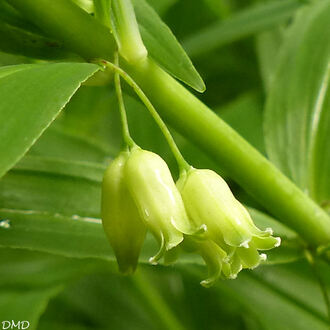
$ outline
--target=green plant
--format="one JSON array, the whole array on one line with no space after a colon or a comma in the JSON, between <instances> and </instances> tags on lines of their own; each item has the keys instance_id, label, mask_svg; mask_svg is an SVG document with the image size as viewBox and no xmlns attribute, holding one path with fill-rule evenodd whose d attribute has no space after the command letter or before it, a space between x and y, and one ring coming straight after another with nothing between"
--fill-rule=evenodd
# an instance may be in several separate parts
<instances>
[{"instance_id":1,"label":"green plant","mask_svg":"<svg viewBox=\"0 0 330 330\"><path fill-rule=\"evenodd\" d=\"M114 0L0 0L0 151L0 267L1 271L0 320L28 320L32 329L323 329L329 326L330 232L330 156L328 142L330 127L329 67L330 49L330 1L276 0L255 4L251 0L243 9L236 1ZM165 197L156 206L151 186L140 187L153 176L140 170L130 159L140 151L135 144L162 156L175 178L180 177L178 185L187 213L179 206L175 214L181 214L180 221L164 222L164 214L170 214ZM108 164L122 149L122 142L126 149L107 172L104 194L117 208L114 218L106 208L102 211L110 226L105 227L123 272L129 273L134 269L145 232L145 223L161 245L153 263L164 256L165 262L177 260L173 267L148 267L148 260L157 250L156 240L147 234L141 252L137 273L129 277L118 275L114 253L108 243L101 224L101 181ZM188 163L197 168L208 168L218 172L229 184L237 199L246 206L259 231L251 224L244 208L229 194L222 205L230 205L228 214L210 203L208 210L214 214L221 211L228 222L221 224L205 217L198 207L229 190L213 171L194 172ZM152 203L153 217L138 222L131 228L114 227L121 219L120 205L128 194L132 194L132 207L121 214L128 218L146 203ZM281 246L267 252L268 260L255 270L240 272L236 280L216 280L220 277L236 277L240 265L234 267L237 254L249 269L261 262L256 248L277 246L279 241L270 236L269 227L282 239ZM235 235L222 228L230 224L232 211L243 219L246 227L239 227ZM204 289L197 284L206 274L199 253L208 265L212 288ZM205 84L185 52L160 16L168 22L205 79ZM254 253L244 257L246 243L243 236L255 244ZM208 199L207 183L217 181L217 187ZM197 253L178 254L177 246ZM119 177L128 176L129 183L123 188ZM159 161L151 157L150 163L163 168ZM231 255L232 246L243 252ZM129 163L123 175L120 165ZM231 272L226 270L230 254ZM199 185L204 195L197 195ZM225 240L216 241L221 233Z\"/></svg>"}]
</instances>

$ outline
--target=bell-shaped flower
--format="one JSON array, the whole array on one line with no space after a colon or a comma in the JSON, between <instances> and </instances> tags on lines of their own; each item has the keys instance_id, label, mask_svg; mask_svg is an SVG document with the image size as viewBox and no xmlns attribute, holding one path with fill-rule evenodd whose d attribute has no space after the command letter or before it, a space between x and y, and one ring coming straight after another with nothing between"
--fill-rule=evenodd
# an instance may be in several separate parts
<instances>
[{"instance_id":1,"label":"bell-shaped flower","mask_svg":"<svg viewBox=\"0 0 330 330\"><path fill-rule=\"evenodd\" d=\"M181 196L172 178L169 168L163 159L156 154L142 149L136 148L131 153L125 165L125 176L128 188L145 223L160 243L160 250L154 257L150 259L150 262L155 263L163 256L165 252L172 249L182 242L183 238L183 233L190 233L194 231L188 219ZM169 261L172 257L168 253Z\"/></svg>"},{"instance_id":2,"label":"bell-shaped flower","mask_svg":"<svg viewBox=\"0 0 330 330\"><path fill-rule=\"evenodd\" d=\"M213 285L221 276L223 271L224 272L229 274L230 270L230 266L227 260L227 253L211 240L209 239L204 239L199 236L192 235L192 236L187 235L182 245L182 249L187 252L200 254L204 260L208 268L208 278L200 282L203 287L209 287Z\"/></svg>"},{"instance_id":3,"label":"bell-shaped flower","mask_svg":"<svg viewBox=\"0 0 330 330\"><path fill-rule=\"evenodd\" d=\"M211 238L220 245L224 243L233 247L248 247L251 240L258 247L262 248L267 245L269 249L279 244L279 239L271 236L271 230L262 231L255 226L249 214L239 201L235 198L227 184L220 176L213 171L209 170L205 170L191 169L186 176L180 179L177 184L182 196L189 217L194 222L196 226L206 225Z\"/></svg>"},{"instance_id":4,"label":"bell-shaped flower","mask_svg":"<svg viewBox=\"0 0 330 330\"><path fill-rule=\"evenodd\" d=\"M116 256L120 271L126 274L133 273L137 265L139 255L146 233L146 227L132 198L127 188L124 177L124 166L130 153L122 152L116 159L111 162L104 175L102 187L102 205L101 210L103 227Z\"/></svg>"},{"instance_id":5,"label":"bell-shaped flower","mask_svg":"<svg viewBox=\"0 0 330 330\"><path fill-rule=\"evenodd\" d=\"M280 245L280 238L271 236L273 231L270 228L263 231L257 228L253 222L248 212L242 204L235 198L227 184L219 175L210 170L200 170L192 168L178 180L177 185L182 197L189 217L196 227L206 225L207 229L204 235L209 240L213 242L227 254L223 259L221 277L228 278L235 278L242 268L254 268L267 257L264 253L259 255L258 250L267 250L276 247Z\"/></svg>"}]
</instances>

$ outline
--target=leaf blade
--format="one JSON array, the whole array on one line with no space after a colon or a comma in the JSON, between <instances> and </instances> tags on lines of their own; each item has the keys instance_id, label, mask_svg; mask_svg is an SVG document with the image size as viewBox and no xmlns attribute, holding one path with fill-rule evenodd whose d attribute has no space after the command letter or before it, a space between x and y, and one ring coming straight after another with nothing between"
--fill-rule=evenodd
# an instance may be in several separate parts
<instances>
[{"instance_id":1,"label":"leaf blade","mask_svg":"<svg viewBox=\"0 0 330 330\"><path fill-rule=\"evenodd\" d=\"M194 67L191 61L171 31L154 10L145 0L133 0L136 16L140 29L141 35L150 56L157 62L167 71L177 78L190 86L200 92L205 91L205 85L202 79Z\"/></svg>"},{"instance_id":2,"label":"leaf blade","mask_svg":"<svg viewBox=\"0 0 330 330\"><path fill-rule=\"evenodd\" d=\"M323 1L309 6L300 11L295 22L289 31L281 52L276 73L267 98L264 129L267 152L271 160L301 188L320 204L330 198L330 182L328 173L330 168L330 155L325 143L329 134L330 120L328 113L330 105L330 94L328 90L330 49L329 25L330 3Z\"/></svg>"},{"instance_id":3,"label":"leaf blade","mask_svg":"<svg viewBox=\"0 0 330 330\"><path fill-rule=\"evenodd\" d=\"M19 70L3 76L0 81L0 97L2 101L0 105L0 122L5 123L0 133L0 177L10 169L25 153L54 119L79 87L81 83L98 70L98 66L92 64L74 63L59 63L57 64L20 66ZM9 70L6 67L0 70Z\"/></svg>"}]
</instances>

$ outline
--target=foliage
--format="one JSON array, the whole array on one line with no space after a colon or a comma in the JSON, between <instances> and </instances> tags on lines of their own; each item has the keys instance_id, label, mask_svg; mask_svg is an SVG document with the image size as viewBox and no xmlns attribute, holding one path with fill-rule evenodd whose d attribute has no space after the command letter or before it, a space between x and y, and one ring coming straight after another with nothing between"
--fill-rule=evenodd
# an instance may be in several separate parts
<instances>
[{"instance_id":1,"label":"foliage","mask_svg":"<svg viewBox=\"0 0 330 330\"><path fill-rule=\"evenodd\" d=\"M201 288L198 281L206 276L202 258L186 252L173 267L149 266L148 259L157 252L157 242L148 234L143 246L136 274L126 277L119 275L113 251L108 243L100 222L101 180L107 165L121 150L122 142L119 113L112 72L103 69L95 59L112 60L115 43L107 25L108 16L100 14L107 1L97 0L99 11L94 17L92 0L0 0L0 188L0 320L29 320L31 329L244 329L294 330L328 329L329 317L324 296L330 285L330 268L327 253L317 255L330 240L330 221L325 211L330 209L330 150L328 143L330 132L329 61L330 0L307 1L291 0L249 1L181 0L132 0L140 31L151 61L147 77L143 76L144 68L122 61L122 68L134 78L168 124L183 155L195 168L209 168L222 174L238 199L247 206L256 225L263 230L272 226L275 235L282 238L282 246L268 253L268 259L257 270L243 270L236 280L220 280L210 289ZM123 91L131 135L140 146L157 153L167 162L173 175L178 176L175 161L159 128L131 89L124 86ZM213 113L196 99L213 108ZM239 136L222 121L227 123L243 137ZM183 83L195 89L184 90ZM181 81L179 86L169 75ZM265 157L283 172L278 171Z\"/></svg>"}]
</instances>

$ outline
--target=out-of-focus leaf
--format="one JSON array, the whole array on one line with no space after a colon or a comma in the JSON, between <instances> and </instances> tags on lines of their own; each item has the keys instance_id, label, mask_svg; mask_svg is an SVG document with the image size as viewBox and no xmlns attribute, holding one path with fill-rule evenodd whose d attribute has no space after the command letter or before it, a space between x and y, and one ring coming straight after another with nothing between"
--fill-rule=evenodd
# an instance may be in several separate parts
<instances>
[{"instance_id":1,"label":"out-of-focus leaf","mask_svg":"<svg viewBox=\"0 0 330 330\"><path fill-rule=\"evenodd\" d=\"M161 16L179 0L148 0L148 2L159 15Z\"/></svg>"},{"instance_id":2,"label":"out-of-focus leaf","mask_svg":"<svg viewBox=\"0 0 330 330\"><path fill-rule=\"evenodd\" d=\"M5 0L1 0L0 3L0 22L3 23L7 23L11 25L31 32L35 32L39 33L40 31L39 29L28 21L15 9Z\"/></svg>"},{"instance_id":3,"label":"out-of-focus leaf","mask_svg":"<svg viewBox=\"0 0 330 330\"><path fill-rule=\"evenodd\" d=\"M224 0L220 1L216 0L204 0L204 2L219 18L223 18L229 16L231 11L232 1Z\"/></svg>"},{"instance_id":4,"label":"out-of-focus leaf","mask_svg":"<svg viewBox=\"0 0 330 330\"><path fill-rule=\"evenodd\" d=\"M267 31L262 32L256 36L256 49L258 57L259 64L261 76L263 81L264 87L267 92L270 86L275 73L276 63L281 45L282 45L284 34L284 29L281 27L277 27L277 28Z\"/></svg>"},{"instance_id":5,"label":"out-of-focus leaf","mask_svg":"<svg viewBox=\"0 0 330 330\"><path fill-rule=\"evenodd\" d=\"M330 1L320 1L309 5L300 11L283 44L275 77L270 88L266 106L265 128L266 146L269 157L281 170L314 199L323 206L330 200L330 150L328 145L330 133L330 93L328 88L329 78L330 44Z\"/></svg>"},{"instance_id":6,"label":"out-of-focus leaf","mask_svg":"<svg viewBox=\"0 0 330 330\"><path fill-rule=\"evenodd\" d=\"M98 65L81 63L61 63L59 64L52 64L19 66L19 70L15 67L6 67L0 68L0 120L2 127L0 131L0 176L10 169L26 152L55 118L78 88L80 84L99 69ZM6 72L4 76L1 73Z\"/></svg>"},{"instance_id":7,"label":"out-of-focus leaf","mask_svg":"<svg viewBox=\"0 0 330 330\"><path fill-rule=\"evenodd\" d=\"M94 271L99 268L106 269L110 269L105 262L98 260L91 261L66 258L49 254L18 249L0 248L0 271L1 275L0 292L0 320L14 320L16 324L25 320L30 323L29 329L36 329L40 315L45 311L49 300L56 295L64 288L64 285L74 280ZM27 323L20 326L26 327Z\"/></svg>"},{"instance_id":8,"label":"out-of-focus leaf","mask_svg":"<svg viewBox=\"0 0 330 330\"><path fill-rule=\"evenodd\" d=\"M263 102L262 98L259 93L251 93L245 94L229 104L219 108L215 110L220 116L224 120L232 127L237 131L249 142L261 152L265 153L265 149L264 144L262 126L262 108Z\"/></svg>"},{"instance_id":9,"label":"out-of-focus leaf","mask_svg":"<svg viewBox=\"0 0 330 330\"><path fill-rule=\"evenodd\" d=\"M195 34L183 41L183 46L189 55L189 56L194 57L204 54L219 47L250 35L261 32L277 25L285 21L301 6L302 2L298 0L288 0L284 1L274 1L270 2L243 10L235 15L223 21L215 23Z\"/></svg>"},{"instance_id":10,"label":"out-of-focus leaf","mask_svg":"<svg viewBox=\"0 0 330 330\"><path fill-rule=\"evenodd\" d=\"M81 258L96 258L114 261L114 255L106 238L101 223L100 219L84 218L76 215L71 217L48 213L43 212L0 209L1 220L0 225L0 235L1 239L0 246L15 248L21 248L50 253L68 257Z\"/></svg>"},{"instance_id":11,"label":"out-of-focus leaf","mask_svg":"<svg viewBox=\"0 0 330 330\"><path fill-rule=\"evenodd\" d=\"M150 5L144 0L133 0L133 3L142 38L148 51L150 56L155 60L166 70L174 76L200 92L205 91L205 86L203 81L185 52L168 27L160 18Z\"/></svg>"},{"instance_id":12,"label":"out-of-focus leaf","mask_svg":"<svg viewBox=\"0 0 330 330\"><path fill-rule=\"evenodd\" d=\"M261 266L252 271L245 270L240 273L237 279L230 281L219 281L214 289L218 291L220 300L224 295L228 296L228 300L234 300L241 305L241 314L245 315L249 315L259 321L260 325L260 329L275 330L307 330L311 329L324 330L328 329L327 311L317 279L313 275L309 266L306 261L299 261L294 263L282 265L265 266ZM200 278L202 272L199 266L187 268L180 265L181 272L189 272ZM323 265L322 270L326 285L329 285L329 265Z\"/></svg>"},{"instance_id":13,"label":"out-of-focus leaf","mask_svg":"<svg viewBox=\"0 0 330 330\"><path fill-rule=\"evenodd\" d=\"M94 271L100 266L109 269L112 267L105 267L110 264L101 260L81 259L74 259L47 253L11 248L0 248L0 256L1 288L14 289L18 290L23 289L27 289L53 287L57 286Z\"/></svg>"},{"instance_id":14,"label":"out-of-focus leaf","mask_svg":"<svg viewBox=\"0 0 330 330\"><path fill-rule=\"evenodd\" d=\"M2 52L0 52L0 67L12 65L10 66L12 66L24 63L26 63L26 58L22 56L19 56Z\"/></svg>"},{"instance_id":15,"label":"out-of-focus leaf","mask_svg":"<svg viewBox=\"0 0 330 330\"><path fill-rule=\"evenodd\" d=\"M101 190L100 185L105 168L104 166L85 162L69 162L62 160L56 160L34 157L26 157L11 171L0 181L0 208L23 210L35 210L54 214L57 213L64 215L77 215L89 217L99 217L100 213L100 200Z\"/></svg>"},{"instance_id":16,"label":"out-of-focus leaf","mask_svg":"<svg viewBox=\"0 0 330 330\"><path fill-rule=\"evenodd\" d=\"M259 320L263 328L271 330L308 330L312 329L323 330L329 329L325 314L325 308L317 282L309 277L302 278L302 272L306 270L306 265L303 269L296 268L289 278L284 277L289 274L283 266L278 266L270 267L269 270L265 267L255 271L261 274L255 277L251 272L243 272L236 281L220 282L217 284L226 290L230 288L236 295L237 300L241 302L247 309L251 313ZM284 286L291 291L282 290L280 286ZM265 269L267 273L263 273ZM313 303L317 301L317 305Z\"/></svg>"},{"instance_id":17,"label":"out-of-focus leaf","mask_svg":"<svg viewBox=\"0 0 330 330\"><path fill-rule=\"evenodd\" d=\"M1 322L8 320L10 323L13 319L16 325L19 322L28 321L20 324L22 325L19 327L27 327L34 330L37 328L38 320L46 308L49 299L57 294L62 288L62 286L56 286L54 287L44 288L29 290L24 290L2 289L0 295L0 316ZM7 323L2 323L3 329L9 328Z\"/></svg>"},{"instance_id":18,"label":"out-of-focus leaf","mask_svg":"<svg viewBox=\"0 0 330 330\"><path fill-rule=\"evenodd\" d=\"M115 93L111 86L82 86L72 98L56 122L57 127L67 134L76 136L86 140L93 144L100 145L108 154L112 156L121 149L121 129L119 112L117 108L117 101Z\"/></svg>"},{"instance_id":19,"label":"out-of-focus leaf","mask_svg":"<svg viewBox=\"0 0 330 330\"><path fill-rule=\"evenodd\" d=\"M74 58L79 59L79 56L71 54L62 47L61 43L57 41L40 35L33 32L30 32L22 29L0 21L0 37L1 41L0 46L0 50L8 53L27 56L28 57L39 59L48 59L46 60L58 59L56 60L63 59Z\"/></svg>"},{"instance_id":20,"label":"out-of-focus leaf","mask_svg":"<svg viewBox=\"0 0 330 330\"><path fill-rule=\"evenodd\" d=\"M49 128L46 131L42 136L32 147L29 152L29 155L40 156L51 158L65 159L69 161L80 161L100 163L104 163L109 157L115 155L106 149L103 145L90 141L86 138L65 131L56 125Z\"/></svg>"},{"instance_id":21,"label":"out-of-focus leaf","mask_svg":"<svg viewBox=\"0 0 330 330\"><path fill-rule=\"evenodd\" d=\"M116 276L108 272L104 271L101 273L90 275L71 285L57 297L51 301L46 312L42 317L40 323L40 329L49 329L49 325L54 325L50 329L110 329L130 329L134 330L153 329L164 329L159 319L154 318L153 312L145 302L141 293L137 291L132 281L131 277Z\"/></svg>"}]
</instances>

